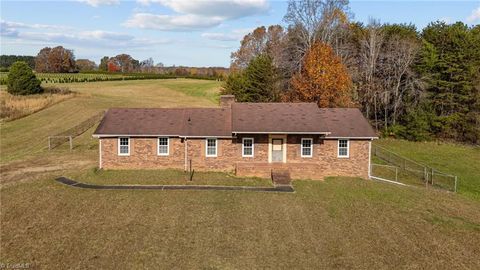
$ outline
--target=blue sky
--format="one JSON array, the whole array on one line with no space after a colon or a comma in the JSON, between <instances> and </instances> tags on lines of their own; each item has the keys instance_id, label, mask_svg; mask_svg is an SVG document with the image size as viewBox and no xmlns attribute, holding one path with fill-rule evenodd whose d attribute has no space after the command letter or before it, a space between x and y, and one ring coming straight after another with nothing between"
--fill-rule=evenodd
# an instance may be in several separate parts
<instances>
[{"instance_id":1,"label":"blue sky","mask_svg":"<svg viewBox=\"0 0 480 270\"><path fill-rule=\"evenodd\" d=\"M1 1L1 23L0 27L1 39L1 54L36 55L42 47L60 45L73 50L77 59L88 58L98 63L102 56L112 56L122 53L126 53L141 61L151 56L156 63L161 62L168 65L207 66L228 66L230 61L230 53L238 48L240 40L245 34L260 25L283 24L282 20L287 8L287 1L249 0L142 0L134 1L106 0L79 0L75 1ZM367 22L371 18L390 23L413 23L420 29L432 21L441 20L448 22L462 21L470 25L480 23L480 1L360 1L350 0L350 8L355 21Z\"/></svg>"}]
</instances>

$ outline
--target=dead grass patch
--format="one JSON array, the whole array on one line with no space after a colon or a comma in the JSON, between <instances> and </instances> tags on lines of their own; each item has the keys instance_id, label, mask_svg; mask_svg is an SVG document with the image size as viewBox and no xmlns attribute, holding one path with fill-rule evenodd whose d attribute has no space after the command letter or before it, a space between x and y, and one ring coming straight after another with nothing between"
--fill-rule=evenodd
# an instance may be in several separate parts
<instances>
[{"instance_id":1,"label":"dead grass patch","mask_svg":"<svg viewBox=\"0 0 480 270\"><path fill-rule=\"evenodd\" d=\"M0 91L0 121L10 121L21 118L39 111L60 102L73 97L75 93L61 89L52 89L55 91L48 92L41 94L24 96L20 96L12 95L5 91Z\"/></svg>"}]
</instances>

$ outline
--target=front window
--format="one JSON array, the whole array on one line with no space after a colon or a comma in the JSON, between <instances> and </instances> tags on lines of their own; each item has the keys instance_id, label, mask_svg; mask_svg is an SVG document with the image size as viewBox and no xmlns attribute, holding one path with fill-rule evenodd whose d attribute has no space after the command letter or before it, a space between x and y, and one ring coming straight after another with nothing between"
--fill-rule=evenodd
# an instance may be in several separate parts
<instances>
[{"instance_id":1,"label":"front window","mask_svg":"<svg viewBox=\"0 0 480 270\"><path fill-rule=\"evenodd\" d=\"M212 138L208 138L206 141L206 156L209 157L216 157L217 155L217 139Z\"/></svg>"},{"instance_id":2,"label":"front window","mask_svg":"<svg viewBox=\"0 0 480 270\"><path fill-rule=\"evenodd\" d=\"M313 140L310 138L302 138L301 141L301 156L304 157L312 157Z\"/></svg>"},{"instance_id":3,"label":"front window","mask_svg":"<svg viewBox=\"0 0 480 270\"><path fill-rule=\"evenodd\" d=\"M349 157L349 141L347 140L338 140L338 157L347 158Z\"/></svg>"},{"instance_id":4,"label":"front window","mask_svg":"<svg viewBox=\"0 0 480 270\"><path fill-rule=\"evenodd\" d=\"M129 155L130 151L130 147L129 138L127 137L121 137L120 139L119 137L119 142L118 155Z\"/></svg>"},{"instance_id":5,"label":"front window","mask_svg":"<svg viewBox=\"0 0 480 270\"><path fill-rule=\"evenodd\" d=\"M165 155L163 156L169 155L169 138L167 137L162 137L158 138L158 155Z\"/></svg>"},{"instance_id":6,"label":"front window","mask_svg":"<svg viewBox=\"0 0 480 270\"><path fill-rule=\"evenodd\" d=\"M252 138L243 138L242 152L242 156L245 157L253 157L254 155L254 139Z\"/></svg>"}]
</instances>

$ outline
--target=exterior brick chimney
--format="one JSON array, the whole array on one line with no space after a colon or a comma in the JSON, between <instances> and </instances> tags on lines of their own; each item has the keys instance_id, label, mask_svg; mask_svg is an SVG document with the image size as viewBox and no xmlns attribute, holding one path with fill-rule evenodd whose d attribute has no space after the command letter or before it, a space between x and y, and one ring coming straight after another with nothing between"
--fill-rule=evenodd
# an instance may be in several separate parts
<instances>
[{"instance_id":1,"label":"exterior brick chimney","mask_svg":"<svg viewBox=\"0 0 480 270\"><path fill-rule=\"evenodd\" d=\"M221 95L220 98L220 103L221 107L225 108L226 106L227 108L230 107L234 102L235 104L235 96L233 95Z\"/></svg>"}]
</instances>

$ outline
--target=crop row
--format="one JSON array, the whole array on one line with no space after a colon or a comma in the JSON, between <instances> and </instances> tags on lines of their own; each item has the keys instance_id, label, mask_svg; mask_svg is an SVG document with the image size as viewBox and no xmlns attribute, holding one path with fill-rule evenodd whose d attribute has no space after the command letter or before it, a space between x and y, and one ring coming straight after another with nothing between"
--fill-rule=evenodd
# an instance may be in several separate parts
<instances>
[{"instance_id":1,"label":"crop row","mask_svg":"<svg viewBox=\"0 0 480 270\"><path fill-rule=\"evenodd\" d=\"M160 74L99 74L73 73L37 73L36 75L39 80L44 83L64 83L87 82L108 81L131 80L156 79L163 79L176 78L175 76ZM0 85L5 85L7 82L8 72L0 72Z\"/></svg>"}]
</instances>

